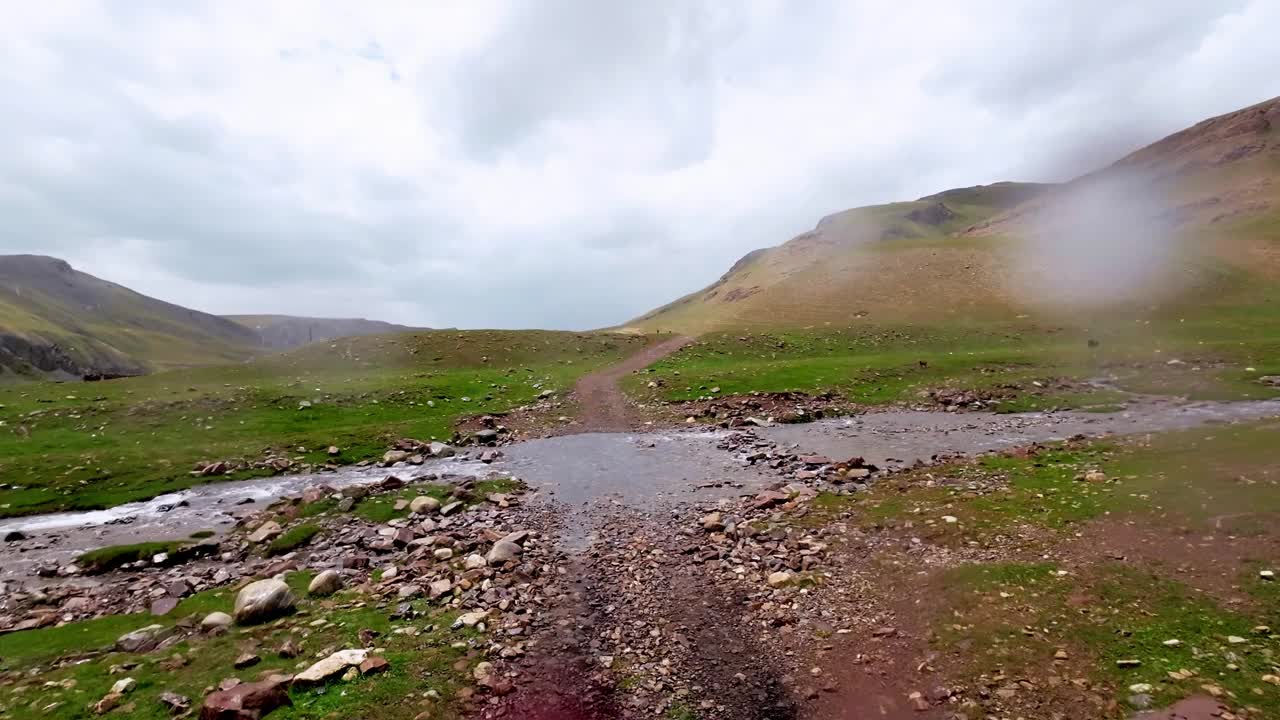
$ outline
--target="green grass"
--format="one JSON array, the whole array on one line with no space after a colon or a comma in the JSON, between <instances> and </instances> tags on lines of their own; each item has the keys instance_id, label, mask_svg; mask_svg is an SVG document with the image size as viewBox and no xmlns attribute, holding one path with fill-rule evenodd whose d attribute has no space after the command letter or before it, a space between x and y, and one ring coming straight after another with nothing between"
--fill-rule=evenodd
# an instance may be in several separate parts
<instances>
[{"instance_id":1,"label":"green grass","mask_svg":"<svg viewBox=\"0 0 1280 720\"><path fill-rule=\"evenodd\" d=\"M29 383L0 385L0 516L110 507L212 481L251 477L268 471L248 471L212 478L191 475L196 462L232 459L255 461L276 454L299 464L350 463L379 457L397 437L449 439L458 417L503 411L529 402L545 389L564 391L582 373L629 355L644 345L646 338L607 333L586 334L536 331L434 331L385 336L367 336L317 344L247 364L166 372L142 377L87 384ZM342 451L332 459L325 450L334 444ZM299 410L302 401L313 405Z\"/></svg>"},{"instance_id":2,"label":"green grass","mask_svg":"<svg viewBox=\"0 0 1280 720\"><path fill-rule=\"evenodd\" d=\"M161 553L172 554L185 544L178 541L161 541L109 546L89 551L78 556L76 561L86 572L93 573L107 572L127 564L141 560L149 561L156 555Z\"/></svg>"},{"instance_id":3,"label":"green grass","mask_svg":"<svg viewBox=\"0 0 1280 720\"><path fill-rule=\"evenodd\" d=\"M1057 575L1050 564L995 563L966 565L947 571L940 581L949 602L937 618L935 642L949 647L962 643L970 649L968 663L976 671L997 667L1012 677L1035 676L1054 664L1054 653L1066 649L1073 677L1081 673L1112 695L1124 709L1131 684L1150 683L1154 708L1164 706L1211 685L1225 692L1231 705L1260 707L1264 718L1280 712L1280 689L1261 681L1261 675L1274 674L1280 636L1255 629L1275 616L1275 606L1257 611L1226 609L1180 583L1137 568L1111 564L1087 568L1077 575ZM1168 673L1191 669L1197 675L1176 681ZM1140 660L1138 667L1119 667L1117 661ZM1246 639L1238 644L1227 641L1230 636Z\"/></svg>"},{"instance_id":4,"label":"green grass","mask_svg":"<svg viewBox=\"0 0 1280 720\"><path fill-rule=\"evenodd\" d=\"M309 523L304 523L290 528L271 541L266 548L266 555L271 556L282 555L309 544L313 538L323 530L320 526Z\"/></svg>"},{"instance_id":5,"label":"green grass","mask_svg":"<svg viewBox=\"0 0 1280 720\"><path fill-rule=\"evenodd\" d=\"M119 616L0 636L0 666L3 670L45 668L39 675L7 674L0 681L0 703L5 717L66 719L94 717L86 707L99 699L118 678L133 677L139 685L125 700L135 703L131 711L119 709L106 716L160 720L169 716L156 698L167 690L190 697L197 708L206 688L229 676L251 681L267 670L292 673L316 660L315 654L332 649L360 646L358 631L366 628L379 633L378 643L392 667L388 672L347 682L339 681L319 689L290 691L294 707L275 710L270 718L379 717L408 720L425 711L428 718L453 718L451 699L474 661L467 654L480 637L472 630L450 631L455 613L420 600L414 604L428 616L412 623L390 622L388 609L371 603L353 590L322 600L311 600L302 591L310 580L309 573L295 573L287 579L300 599L298 615L279 621L215 636L194 636L167 650L140 655L110 652L87 656L84 662L54 667L49 664L58 657L83 654L89 648L108 648L120 634L154 622L172 625L172 618L218 610L230 611L232 597L229 590L211 591L189 598L167 619L143 615ZM281 658L275 651L287 637L302 644L303 655L296 659ZM233 659L246 650L260 655L262 662L244 670L234 670ZM420 698L428 689L439 692L443 701L428 705ZM392 633L393 628L412 626L424 631L416 635ZM138 663L120 675L110 670L125 661ZM179 656L182 664L165 667ZM320 618L328 621L322 625L311 625ZM45 684L66 682L70 687Z\"/></svg>"},{"instance_id":6,"label":"green grass","mask_svg":"<svg viewBox=\"0 0 1280 720\"><path fill-rule=\"evenodd\" d=\"M398 500L410 501L417 496L431 496L443 504L448 502L453 490L452 486L441 484L416 484L393 493L383 493L364 498L354 509L354 513L367 521L381 524L400 518L408 517L410 512L407 506L399 510L394 509Z\"/></svg>"},{"instance_id":7,"label":"green grass","mask_svg":"<svg viewBox=\"0 0 1280 720\"><path fill-rule=\"evenodd\" d=\"M650 381L661 381L660 398L676 402L708 395L708 388L719 387L723 396L760 391L832 392L863 406L921 402L921 392L945 387L981 391L998 400L997 411L1008 412L1071 407L1109 413L1120 408L1126 396L1117 391L1093 388L1080 381L1114 374L1122 391L1185 395L1195 399L1248 399L1280 396L1255 381L1260 375L1280 373L1280 304L1251 296L1207 304L1192 313L1173 312L1132 324L1100 319L1092 326L1048 324L1034 320L954 322L945 326L848 325L754 333L718 332L701 337L699 342L656 364L649 372L625 380L628 391L643 398L655 393L645 388ZM1097 347L1089 347L1090 338L1100 341ZM1175 358L1183 364L1166 364Z\"/></svg>"}]
</instances>

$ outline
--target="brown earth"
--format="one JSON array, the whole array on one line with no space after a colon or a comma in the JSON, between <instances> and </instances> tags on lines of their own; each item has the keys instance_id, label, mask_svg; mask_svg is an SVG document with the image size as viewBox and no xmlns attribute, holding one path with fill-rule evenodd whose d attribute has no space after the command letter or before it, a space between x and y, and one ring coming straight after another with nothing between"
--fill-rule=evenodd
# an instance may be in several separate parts
<instances>
[{"instance_id":1,"label":"brown earth","mask_svg":"<svg viewBox=\"0 0 1280 720\"><path fill-rule=\"evenodd\" d=\"M693 341L692 337L676 336L648 347L619 363L588 374L578 380L574 393L579 404L578 423L573 432L616 432L636 429L644 425L639 412L631 405L617 384L620 379L631 373L644 368L673 353Z\"/></svg>"}]
</instances>

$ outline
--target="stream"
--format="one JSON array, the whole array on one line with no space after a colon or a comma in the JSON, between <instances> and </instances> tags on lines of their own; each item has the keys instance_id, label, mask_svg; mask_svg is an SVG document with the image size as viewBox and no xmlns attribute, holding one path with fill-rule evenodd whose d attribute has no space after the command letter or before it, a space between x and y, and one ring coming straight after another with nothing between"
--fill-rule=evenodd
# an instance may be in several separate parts
<instances>
[{"instance_id":1,"label":"stream","mask_svg":"<svg viewBox=\"0 0 1280 720\"><path fill-rule=\"evenodd\" d=\"M335 472L213 483L105 510L38 515L0 521L0 534L20 529L29 539L6 547L1 579L27 577L35 564L68 563L80 552L108 545L184 538L204 529L224 533L277 498L298 494L315 483L336 487L376 483L393 474L410 482L438 476L484 476L494 473L522 478L535 491L529 500L550 499L585 517L600 503L649 508L686 501L707 501L757 490L779 479L769 468L750 465L716 446L729 432L700 429L625 433L590 433L524 441L503 447L504 457L488 465L464 456L426 461L422 466L344 468ZM1120 412L1102 414L1072 411L999 415L985 412L952 413L891 409L806 424L753 428L755 434L805 454L820 454L839 460L858 455L882 467L906 466L941 453L973 454L1082 435L1093 437L1186 429L1212 424L1280 417L1280 400L1190 403L1142 398Z\"/></svg>"}]
</instances>

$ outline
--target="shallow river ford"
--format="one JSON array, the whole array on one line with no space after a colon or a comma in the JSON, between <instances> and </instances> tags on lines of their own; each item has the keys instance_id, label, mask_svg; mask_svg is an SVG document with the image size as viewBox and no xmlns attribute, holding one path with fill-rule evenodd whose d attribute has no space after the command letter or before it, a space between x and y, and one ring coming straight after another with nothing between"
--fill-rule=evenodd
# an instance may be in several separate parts
<instances>
[{"instance_id":1,"label":"shallow river ford","mask_svg":"<svg viewBox=\"0 0 1280 720\"><path fill-rule=\"evenodd\" d=\"M749 492L779 480L769 469L751 466L716 446L728 431L674 430L642 433L594 433L530 440L503 447L504 457L490 465L454 458L430 461L419 467L347 468L337 472L215 483L102 511L48 514L0 521L0 534L17 528L38 541L21 552L5 551L0 578L27 576L33 564L51 561L67 563L78 553L104 545L181 538L200 530L227 531L238 520L277 498L296 494L316 483L336 487L376 483L392 473L406 480L429 473L464 475L510 474L528 482L536 497L553 499L571 508L616 503L642 507ZM840 460L859 455L882 467L908 465L940 453L972 454L1083 435L1096 436L1188 429L1208 424L1280 417L1280 400L1225 403L1188 403L1142 400L1117 413L1052 412L1002 415L981 412L961 413L889 410L807 424L754 429L756 433L785 447Z\"/></svg>"}]
</instances>

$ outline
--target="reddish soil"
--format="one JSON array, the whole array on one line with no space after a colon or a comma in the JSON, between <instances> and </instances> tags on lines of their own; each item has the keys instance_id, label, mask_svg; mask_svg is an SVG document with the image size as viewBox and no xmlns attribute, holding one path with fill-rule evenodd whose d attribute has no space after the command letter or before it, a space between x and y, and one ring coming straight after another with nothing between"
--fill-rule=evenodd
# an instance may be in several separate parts
<instances>
[{"instance_id":1,"label":"reddish soil","mask_svg":"<svg viewBox=\"0 0 1280 720\"><path fill-rule=\"evenodd\" d=\"M619 363L588 374L577 380L575 395L579 404L578 424L574 428L574 432L619 432L640 428L643 423L637 410L630 404L618 385L618 381L624 376L653 364L693 341L692 337L678 336L650 346Z\"/></svg>"},{"instance_id":2,"label":"reddish soil","mask_svg":"<svg viewBox=\"0 0 1280 720\"><path fill-rule=\"evenodd\" d=\"M1280 556L1280 538L1270 535L1235 536L1227 532L1207 532L1152 523L1149 518L1098 520L1082 530L1077 540L1060 549L1068 561L1086 565L1116 561L1151 569L1208 594L1227 606L1247 605L1255 601L1239 586L1248 561L1261 561Z\"/></svg>"}]
</instances>

